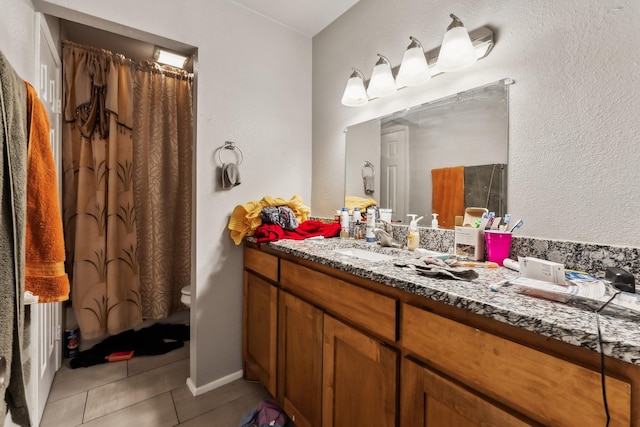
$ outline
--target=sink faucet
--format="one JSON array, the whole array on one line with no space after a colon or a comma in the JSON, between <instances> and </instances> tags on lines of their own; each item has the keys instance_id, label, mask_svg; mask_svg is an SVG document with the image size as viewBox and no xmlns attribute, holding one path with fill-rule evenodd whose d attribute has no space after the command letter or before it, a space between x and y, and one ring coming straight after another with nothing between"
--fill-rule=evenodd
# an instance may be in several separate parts
<instances>
[{"instance_id":1,"label":"sink faucet","mask_svg":"<svg viewBox=\"0 0 640 427\"><path fill-rule=\"evenodd\" d=\"M379 240L379 244L383 247L388 247L401 248L404 246L385 230L381 228L375 228L374 233Z\"/></svg>"}]
</instances>

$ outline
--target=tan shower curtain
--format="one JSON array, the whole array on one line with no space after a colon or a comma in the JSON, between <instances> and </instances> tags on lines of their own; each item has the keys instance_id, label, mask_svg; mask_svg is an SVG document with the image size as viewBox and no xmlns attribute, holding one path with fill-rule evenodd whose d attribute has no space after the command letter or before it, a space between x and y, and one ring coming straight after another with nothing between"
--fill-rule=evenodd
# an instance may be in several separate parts
<instances>
[{"instance_id":1,"label":"tan shower curtain","mask_svg":"<svg viewBox=\"0 0 640 427\"><path fill-rule=\"evenodd\" d=\"M157 319L164 318L180 307L181 288L190 285L191 265L192 142L193 138L192 97L192 77L177 70L173 72L162 71L157 64L144 64L139 67L135 74L134 119L134 196L136 204L140 263L140 277L143 317Z\"/></svg>"},{"instance_id":2,"label":"tan shower curtain","mask_svg":"<svg viewBox=\"0 0 640 427\"><path fill-rule=\"evenodd\" d=\"M163 311L145 309L144 317L158 318L168 315L177 305L181 283L158 274L157 269L164 271L174 268L166 262L152 262L153 253L167 249L167 233L173 239L174 225L167 225L165 221L176 222L175 216L155 215L154 209L164 212L176 203L181 203L190 212L191 177L189 164L188 177L175 176L175 180L186 181L188 188L156 185L155 177L145 177L144 169L164 168L173 161L176 150L164 146L164 138L145 140L136 139L148 135L145 131L134 131L135 124L142 121L134 118L134 105L139 106L140 102L135 101L136 83L145 81L138 75L142 66L110 52L65 42L63 65L65 98L63 136L63 169L64 173L63 208L67 257L67 271L70 275L73 306L83 337L88 339L119 332L134 326L143 320L143 307L164 307ZM153 199L151 208L145 201L136 200L135 193L158 191L159 199ZM174 125L155 121L157 132L168 132ZM144 190L136 189L133 181L138 178L151 181ZM140 147L150 146L159 151L147 159ZM190 214L185 222L178 225L180 230L190 229ZM180 234L190 249L190 232ZM180 119L175 106L162 105ZM191 109L189 92L188 126L191 133ZM191 138L189 133L186 150L191 150ZM171 191L183 191L186 195L175 196ZM175 174L163 169L160 176ZM156 295L162 295L166 301L158 302ZM154 302L143 301L154 294ZM144 222L156 222L151 229ZM176 251L183 249L174 241ZM165 232L148 235L158 230ZM174 253L166 255L171 260ZM155 265L149 269L149 262Z\"/></svg>"},{"instance_id":3,"label":"tan shower curtain","mask_svg":"<svg viewBox=\"0 0 640 427\"><path fill-rule=\"evenodd\" d=\"M65 44L63 63L65 98L63 133L63 209L68 270L71 280L71 299L83 338L95 338L107 333L117 333L142 321L138 274L136 223L131 179L132 171L132 70L128 61L104 51Z\"/></svg>"}]
</instances>

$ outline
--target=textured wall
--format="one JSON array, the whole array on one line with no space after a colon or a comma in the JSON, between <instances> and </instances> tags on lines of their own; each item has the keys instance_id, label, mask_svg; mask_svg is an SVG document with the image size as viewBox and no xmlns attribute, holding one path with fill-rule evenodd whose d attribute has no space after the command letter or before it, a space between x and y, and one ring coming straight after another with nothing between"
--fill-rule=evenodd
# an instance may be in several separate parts
<instances>
[{"instance_id":1,"label":"textured wall","mask_svg":"<svg viewBox=\"0 0 640 427\"><path fill-rule=\"evenodd\" d=\"M640 81L637 77L640 31L640 2L633 0L584 1L580 0L551 1L493 0L435 2L416 0L362 0L313 39L313 159L312 208L315 215L327 215L342 204L344 164L344 128L375 117L507 77L516 80L510 91L509 209L514 216L525 218L525 224L519 234L535 237L621 245L640 246L640 234L634 229L640 207L640 156L637 151L640 134ZM436 77L422 87L404 89L392 97L375 100L364 107L349 108L339 102L352 66L359 68L369 77L378 52L388 57L394 65L399 65L410 35L417 37L427 50L438 47L449 21L449 12L458 15L470 31L486 24L496 32L497 43L490 55L470 69Z\"/></svg>"},{"instance_id":2,"label":"textured wall","mask_svg":"<svg viewBox=\"0 0 640 427\"><path fill-rule=\"evenodd\" d=\"M0 0L0 39L0 49L10 62L13 67L20 76L24 79L31 82L34 80L35 72L35 52L32 48L35 42L35 16L33 12L33 7L30 0ZM27 45L29 49L25 49Z\"/></svg>"},{"instance_id":3,"label":"textured wall","mask_svg":"<svg viewBox=\"0 0 640 427\"><path fill-rule=\"evenodd\" d=\"M126 27L198 47L196 174L195 199L195 299L192 306L191 379L196 387L202 387L241 370L242 304L242 249L234 245L226 228L229 215L236 205L271 195L288 198L297 193L310 204L311 167L311 40L226 1L195 0L184 5L171 1L142 0L134 2L123 0L109 1L37 0L37 7L47 13L86 24L136 37L137 31L128 31ZM28 0L0 0L0 47L4 52L9 45L9 58L20 73L26 73L33 69L33 7ZM223 145L225 140L235 141L245 154L240 168L242 184L228 191L219 191L216 178L217 148ZM223 160L232 160L228 152L223 154Z\"/></svg>"}]
</instances>

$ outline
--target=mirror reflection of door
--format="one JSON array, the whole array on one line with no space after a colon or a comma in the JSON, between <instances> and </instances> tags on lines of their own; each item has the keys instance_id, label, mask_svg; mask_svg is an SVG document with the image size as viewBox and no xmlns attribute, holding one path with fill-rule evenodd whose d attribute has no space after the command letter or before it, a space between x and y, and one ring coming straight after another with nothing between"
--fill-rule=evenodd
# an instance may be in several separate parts
<instances>
[{"instance_id":1,"label":"mirror reflection of door","mask_svg":"<svg viewBox=\"0 0 640 427\"><path fill-rule=\"evenodd\" d=\"M408 142L408 129L403 126L390 129L390 132L381 135L381 183L380 208L391 208L394 214L395 220L405 222L408 206L408 188L409 184L408 175L409 171L408 164L409 155Z\"/></svg>"}]
</instances>

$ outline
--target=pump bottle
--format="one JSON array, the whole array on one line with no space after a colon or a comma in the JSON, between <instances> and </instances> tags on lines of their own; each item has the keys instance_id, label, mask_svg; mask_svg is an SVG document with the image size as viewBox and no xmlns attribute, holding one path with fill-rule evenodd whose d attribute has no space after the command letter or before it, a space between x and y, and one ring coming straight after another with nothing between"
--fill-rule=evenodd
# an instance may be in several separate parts
<instances>
[{"instance_id":1,"label":"pump bottle","mask_svg":"<svg viewBox=\"0 0 640 427\"><path fill-rule=\"evenodd\" d=\"M438 228L439 225L438 220L437 218L439 214L436 213L432 213L432 217L433 217L431 224L432 224L432 228Z\"/></svg>"},{"instance_id":2,"label":"pump bottle","mask_svg":"<svg viewBox=\"0 0 640 427\"><path fill-rule=\"evenodd\" d=\"M410 251L414 251L415 249L419 247L420 237L417 223L424 217L416 218L417 214L408 214L412 219L409 226L407 238L407 246Z\"/></svg>"}]
</instances>

